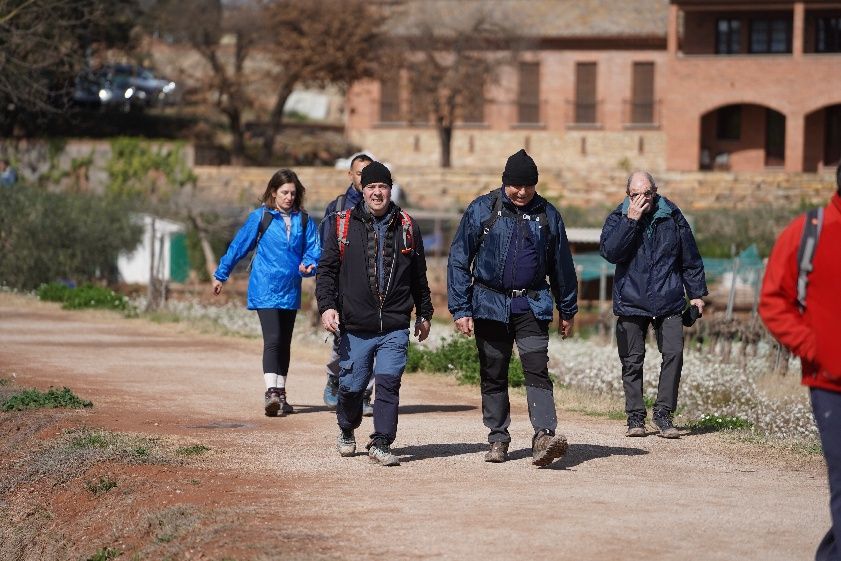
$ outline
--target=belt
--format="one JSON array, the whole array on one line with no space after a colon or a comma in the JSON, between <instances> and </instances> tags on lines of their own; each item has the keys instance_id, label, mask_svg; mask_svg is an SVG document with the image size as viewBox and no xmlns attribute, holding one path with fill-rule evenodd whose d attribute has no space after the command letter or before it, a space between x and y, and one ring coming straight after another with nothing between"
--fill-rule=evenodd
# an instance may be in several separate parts
<instances>
[{"instance_id":1,"label":"belt","mask_svg":"<svg viewBox=\"0 0 841 561\"><path fill-rule=\"evenodd\" d=\"M474 283L478 284L491 291L508 296L512 298L526 296L533 299L538 299L539 295L538 291L529 288L506 290L501 290L474 279Z\"/></svg>"}]
</instances>

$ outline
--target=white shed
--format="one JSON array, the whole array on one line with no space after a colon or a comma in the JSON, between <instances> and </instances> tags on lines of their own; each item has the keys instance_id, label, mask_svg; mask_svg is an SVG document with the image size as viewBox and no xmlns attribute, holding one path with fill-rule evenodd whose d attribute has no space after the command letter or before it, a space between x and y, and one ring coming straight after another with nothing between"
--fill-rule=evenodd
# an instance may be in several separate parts
<instances>
[{"instance_id":1,"label":"white shed","mask_svg":"<svg viewBox=\"0 0 841 561\"><path fill-rule=\"evenodd\" d=\"M144 225L144 232L140 243L133 252L121 254L117 262L120 279L124 282L132 284L148 284L150 273L150 264L152 240L152 224L154 218L154 240L156 271L159 277L168 281L185 282L189 268L187 257L185 228L183 224L145 214L138 214L133 218Z\"/></svg>"}]
</instances>

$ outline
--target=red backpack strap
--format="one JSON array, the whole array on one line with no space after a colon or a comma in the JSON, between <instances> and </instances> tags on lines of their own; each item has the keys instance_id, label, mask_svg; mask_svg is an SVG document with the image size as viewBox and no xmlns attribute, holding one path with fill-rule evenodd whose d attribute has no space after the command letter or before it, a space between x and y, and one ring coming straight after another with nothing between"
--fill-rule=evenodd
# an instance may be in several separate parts
<instances>
[{"instance_id":1,"label":"red backpack strap","mask_svg":"<svg viewBox=\"0 0 841 561\"><path fill-rule=\"evenodd\" d=\"M401 218L402 233L403 249L400 250L404 255L409 254L413 251L414 247L412 229L412 219L405 211L401 210L400 212Z\"/></svg>"},{"instance_id":2,"label":"red backpack strap","mask_svg":"<svg viewBox=\"0 0 841 561\"><path fill-rule=\"evenodd\" d=\"M342 262L346 244L348 244L348 235L350 219L350 210L343 210L336 213L336 225L337 241L339 250L340 262Z\"/></svg>"}]
</instances>

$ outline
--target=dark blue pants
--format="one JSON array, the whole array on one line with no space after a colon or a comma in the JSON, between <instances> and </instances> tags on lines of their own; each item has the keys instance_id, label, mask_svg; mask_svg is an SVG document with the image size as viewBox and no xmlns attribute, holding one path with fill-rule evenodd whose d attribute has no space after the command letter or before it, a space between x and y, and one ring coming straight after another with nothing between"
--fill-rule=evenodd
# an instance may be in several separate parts
<instances>
[{"instance_id":1,"label":"dark blue pants","mask_svg":"<svg viewBox=\"0 0 841 561\"><path fill-rule=\"evenodd\" d=\"M818 547L815 557L816 561L841 561L841 393L813 388L810 393L813 411L819 432L824 456L827 464L830 493L830 509L832 525Z\"/></svg>"}]
</instances>

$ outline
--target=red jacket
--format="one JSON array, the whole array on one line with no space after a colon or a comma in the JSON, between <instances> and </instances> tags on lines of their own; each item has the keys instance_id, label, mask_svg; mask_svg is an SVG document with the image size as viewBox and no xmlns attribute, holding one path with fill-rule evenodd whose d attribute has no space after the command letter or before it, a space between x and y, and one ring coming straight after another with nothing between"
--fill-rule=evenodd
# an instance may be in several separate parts
<instances>
[{"instance_id":1,"label":"red jacket","mask_svg":"<svg viewBox=\"0 0 841 561\"><path fill-rule=\"evenodd\" d=\"M841 392L841 197L836 193L825 210L824 221L813 262L814 270L809 276L805 312L801 314L796 303L798 269L797 256L805 219L802 215L792 221L779 236L769 258L761 293L759 314L772 335L801 359L803 384L812 387Z\"/></svg>"}]
</instances>

